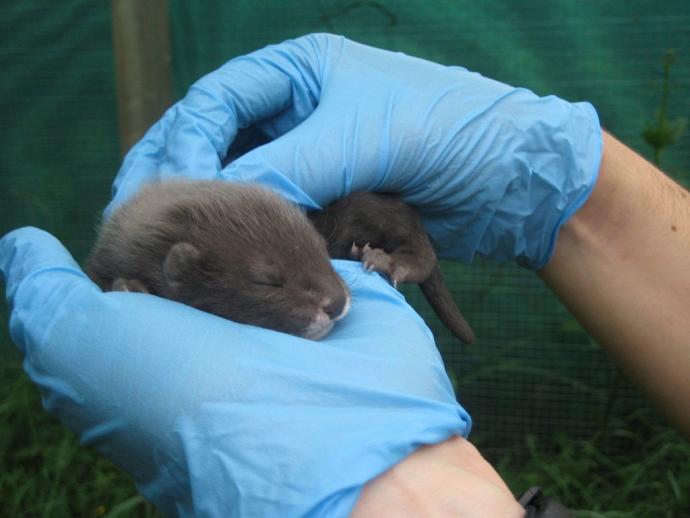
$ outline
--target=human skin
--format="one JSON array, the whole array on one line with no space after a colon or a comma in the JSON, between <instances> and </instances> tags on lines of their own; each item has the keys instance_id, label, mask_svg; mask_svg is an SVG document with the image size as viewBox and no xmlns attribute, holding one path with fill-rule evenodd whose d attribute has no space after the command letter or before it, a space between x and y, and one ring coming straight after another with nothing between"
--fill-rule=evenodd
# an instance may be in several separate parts
<instances>
[{"instance_id":1,"label":"human skin","mask_svg":"<svg viewBox=\"0 0 690 518\"><path fill-rule=\"evenodd\" d=\"M450 517L515 518L524 516L525 512L497 473L468 440L456 436L442 443L421 448L397 465L366 485L352 514L352 518L364 518L385 516L390 518L431 517L446 518Z\"/></svg>"},{"instance_id":2,"label":"human skin","mask_svg":"<svg viewBox=\"0 0 690 518\"><path fill-rule=\"evenodd\" d=\"M687 317L690 306L690 193L610 135L604 133L604 151L598 179L590 199L560 230L554 254L539 275L589 332L683 433L690 438L690 330ZM422 448L367 485L352 515L357 518L373 516L488 517L524 516L524 511L515 501L500 477L467 440L454 438L443 443Z\"/></svg>"},{"instance_id":3,"label":"human skin","mask_svg":"<svg viewBox=\"0 0 690 518\"><path fill-rule=\"evenodd\" d=\"M680 431L690 439L690 327L688 319L690 308L690 194L655 167L610 135L604 133L604 151L599 179L589 200L561 229L553 257L539 273L542 278L591 335Z\"/></svg>"}]
</instances>

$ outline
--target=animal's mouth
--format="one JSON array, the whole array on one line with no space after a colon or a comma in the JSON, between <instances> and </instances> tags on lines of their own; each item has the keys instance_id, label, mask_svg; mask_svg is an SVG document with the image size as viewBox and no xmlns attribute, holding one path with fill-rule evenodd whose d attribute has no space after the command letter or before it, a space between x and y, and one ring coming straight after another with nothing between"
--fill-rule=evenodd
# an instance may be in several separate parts
<instances>
[{"instance_id":1,"label":"animal's mouth","mask_svg":"<svg viewBox=\"0 0 690 518\"><path fill-rule=\"evenodd\" d=\"M342 310L339 315L332 318L327 315L325 311L319 310L314 320L310 323L302 334L302 337L313 340L319 340L327 335L332 329L336 321L343 319L348 313L351 307L351 298L349 294L348 295Z\"/></svg>"},{"instance_id":2,"label":"animal's mouth","mask_svg":"<svg viewBox=\"0 0 690 518\"><path fill-rule=\"evenodd\" d=\"M319 340L324 337L330 332L334 325L334 321L329 320L329 321L323 324L319 325L316 323L310 324L303 334L303 337L308 339L315 340Z\"/></svg>"}]
</instances>

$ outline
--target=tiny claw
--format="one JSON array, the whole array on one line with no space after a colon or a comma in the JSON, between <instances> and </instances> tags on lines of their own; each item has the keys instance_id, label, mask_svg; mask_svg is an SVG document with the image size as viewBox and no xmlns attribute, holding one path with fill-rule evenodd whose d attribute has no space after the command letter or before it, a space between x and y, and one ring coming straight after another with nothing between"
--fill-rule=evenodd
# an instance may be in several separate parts
<instances>
[{"instance_id":1,"label":"tiny claw","mask_svg":"<svg viewBox=\"0 0 690 518\"><path fill-rule=\"evenodd\" d=\"M398 281L397 279L393 279L393 286L396 290L398 285Z\"/></svg>"},{"instance_id":2,"label":"tiny claw","mask_svg":"<svg viewBox=\"0 0 690 518\"><path fill-rule=\"evenodd\" d=\"M373 263L367 262L366 261L362 264L364 264L364 268L367 273L371 273L374 270L375 266Z\"/></svg>"}]
</instances>

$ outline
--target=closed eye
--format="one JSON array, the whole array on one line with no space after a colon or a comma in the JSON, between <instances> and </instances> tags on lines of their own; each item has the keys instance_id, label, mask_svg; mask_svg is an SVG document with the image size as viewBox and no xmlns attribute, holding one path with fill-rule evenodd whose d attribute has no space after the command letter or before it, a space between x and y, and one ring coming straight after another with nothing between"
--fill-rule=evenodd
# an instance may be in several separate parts
<instances>
[{"instance_id":1,"label":"closed eye","mask_svg":"<svg viewBox=\"0 0 690 518\"><path fill-rule=\"evenodd\" d=\"M252 284L259 286L269 287L276 288L281 288L283 287L283 283L279 281L267 280L254 280L253 279Z\"/></svg>"}]
</instances>

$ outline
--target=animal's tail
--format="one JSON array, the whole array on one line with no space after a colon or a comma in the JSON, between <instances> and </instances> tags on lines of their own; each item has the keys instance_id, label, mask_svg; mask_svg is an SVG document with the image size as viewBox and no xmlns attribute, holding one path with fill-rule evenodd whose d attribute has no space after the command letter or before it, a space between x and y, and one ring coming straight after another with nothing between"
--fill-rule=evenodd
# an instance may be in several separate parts
<instances>
[{"instance_id":1,"label":"animal's tail","mask_svg":"<svg viewBox=\"0 0 690 518\"><path fill-rule=\"evenodd\" d=\"M475 338L474 332L458 308L444 280L439 264L437 263L428 278L419 285L423 294L442 322L462 341L468 344L474 342Z\"/></svg>"}]
</instances>

